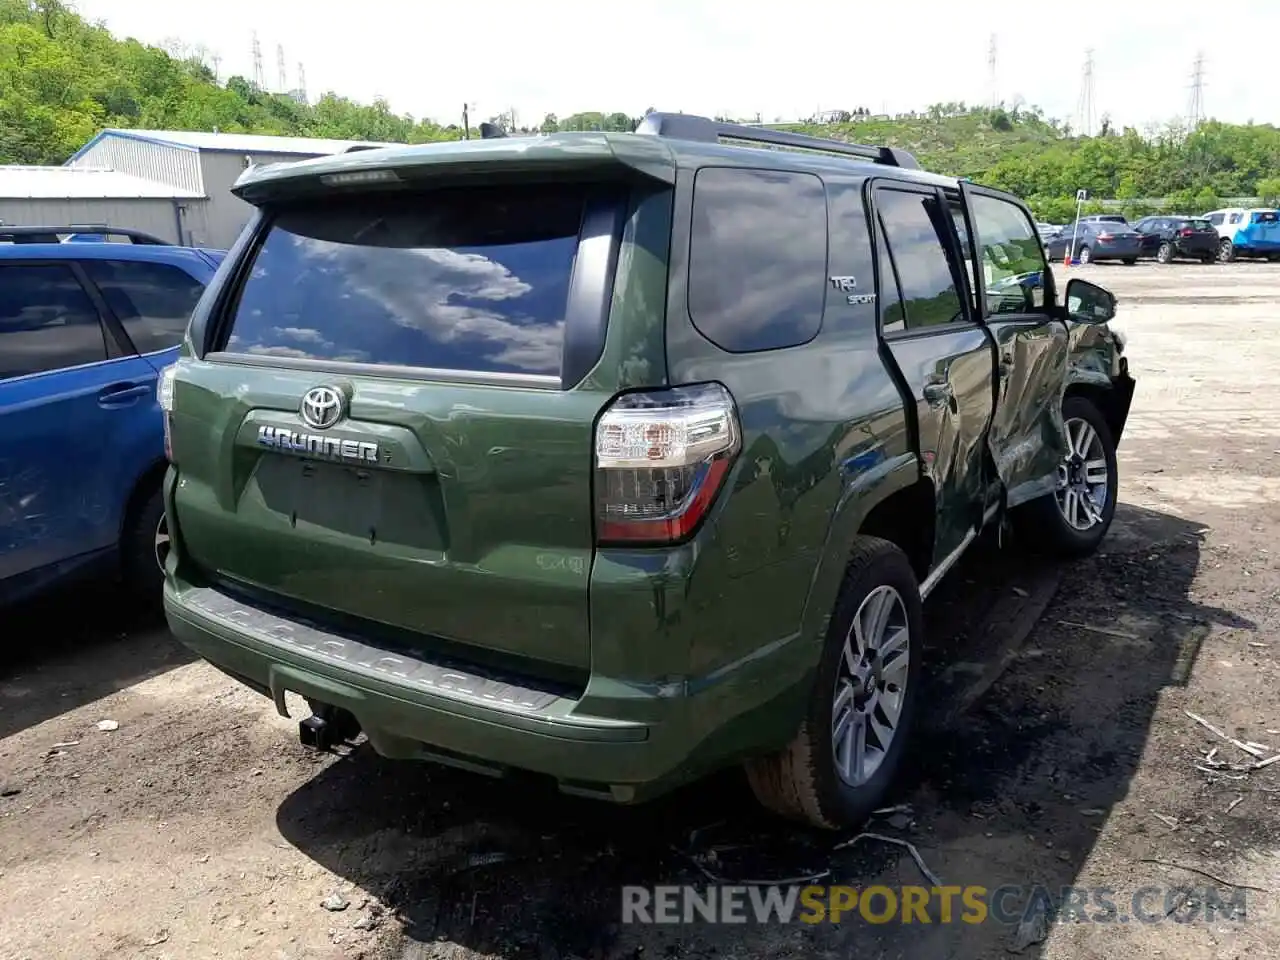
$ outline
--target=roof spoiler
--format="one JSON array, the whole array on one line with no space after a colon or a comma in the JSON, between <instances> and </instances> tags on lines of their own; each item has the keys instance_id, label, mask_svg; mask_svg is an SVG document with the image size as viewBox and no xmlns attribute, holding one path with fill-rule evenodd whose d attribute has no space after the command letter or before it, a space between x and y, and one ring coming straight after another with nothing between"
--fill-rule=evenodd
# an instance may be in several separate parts
<instances>
[{"instance_id":1,"label":"roof spoiler","mask_svg":"<svg viewBox=\"0 0 1280 960\"><path fill-rule=\"evenodd\" d=\"M634 132L641 134L707 143L733 141L848 156L871 162L908 169L920 169L920 165L910 152L889 146L870 146L848 143L843 141L714 120L701 116L655 112L645 115Z\"/></svg>"}]
</instances>

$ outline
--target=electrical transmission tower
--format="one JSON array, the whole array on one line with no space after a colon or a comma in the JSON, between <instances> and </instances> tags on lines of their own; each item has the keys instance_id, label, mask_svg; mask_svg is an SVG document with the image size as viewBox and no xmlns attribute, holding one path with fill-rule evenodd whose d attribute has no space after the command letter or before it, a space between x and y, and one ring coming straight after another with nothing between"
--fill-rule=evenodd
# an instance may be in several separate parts
<instances>
[{"instance_id":1,"label":"electrical transmission tower","mask_svg":"<svg viewBox=\"0 0 1280 960\"><path fill-rule=\"evenodd\" d=\"M1204 55L1201 51L1196 57L1193 66L1187 116L1188 126L1188 132L1195 130L1205 119L1204 98L1205 77Z\"/></svg>"},{"instance_id":2,"label":"electrical transmission tower","mask_svg":"<svg viewBox=\"0 0 1280 960\"><path fill-rule=\"evenodd\" d=\"M1095 110L1095 90L1093 50L1088 48L1082 75L1082 83L1078 107L1078 116L1080 132L1085 136L1093 136L1094 132Z\"/></svg>"},{"instance_id":3,"label":"electrical transmission tower","mask_svg":"<svg viewBox=\"0 0 1280 960\"><path fill-rule=\"evenodd\" d=\"M285 55L284 49L282 44L277 44L277 93L286 94L289 92Z\"/></svg>"},{"instance_id":4,"label":"electrical transmission tower","mask_svg":"<svg viewBox=\"0 0 1280 960\"><path fill-rule=\"evenodd\" d=\"M214 76L217 83L221 83L220 72L220 65L222 58L220 54L214 53L211 58Z\"/></svg>"},{"instance_id":5,"label":"electrical transmission tower","mask_svg":"<svg viewBox=\"0 0 1280 960\"><path fill-rule=\"evenodd\" d=\"M257 89L262 90L265 88L265 78L264 74L262 50L256 31L252 35L252 52L253 82Z\"/></svg>"},{"instance_id":6,"label":"electrical transmission tower","mask_svg":"<svg viewBox=\"0 0 1280 960\"><path fill-rule=\"evenodd\" d=\"M297 96L298 101L304 105L308 103L308 99L305 69L303 62L299 61L297 65L297 81L298 83Z\"/></svg>"},{"instance_id":7,"label":"electrical transmission tower","mask_svg":"<svg viewBox=\"0 0 1280 960\"><path fill-rule=\"evenodd\" d=\"M997 70L997 35L993 32L990 37L988 55L989 78L991 105L993 110L999 107L999 92Z\"/></svg>"}]
</instances>

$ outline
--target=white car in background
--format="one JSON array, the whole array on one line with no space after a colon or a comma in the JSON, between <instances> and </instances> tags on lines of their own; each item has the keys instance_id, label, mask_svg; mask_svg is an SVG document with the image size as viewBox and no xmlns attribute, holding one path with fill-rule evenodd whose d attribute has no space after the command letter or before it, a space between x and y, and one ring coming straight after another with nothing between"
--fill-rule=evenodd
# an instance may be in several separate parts
<instances>
[{"instance_id":1,"label":"white car in background","mask_svg":"<svg viewBox=\"0 0 1280 960\"><path fill-rule=\"evenodd\" d=\"M1227 208L1210 212L1203 215L1214 227L1219 237L1218 260L1224 262L1231 261L1238 256L1251 257L1264 257L1271 260L1280 260L1280 211L1270 208Z\"/></svg>"}]
</instances>

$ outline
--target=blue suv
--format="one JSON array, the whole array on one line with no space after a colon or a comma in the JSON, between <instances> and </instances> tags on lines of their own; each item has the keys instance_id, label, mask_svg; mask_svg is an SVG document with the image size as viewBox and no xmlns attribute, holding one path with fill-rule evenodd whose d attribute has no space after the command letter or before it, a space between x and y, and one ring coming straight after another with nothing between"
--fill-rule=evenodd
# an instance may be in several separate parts
<instances>
[{"instance_id":1,"label":"blue suv","mask_svg":"<svg viewBox=\"0 0 1280 960\"><path fill-rule=\"evenodd\" d=\"M137 600L158 603L162 578L160 566L168 540L160 489L166 465L164 423L156 393L159 371L176 360L191 311L221 263L223 252L136 242L44 242L0 230L0 604L30 595L70 575L104 569L118 574Z\"/></svg>"}]
</instances>

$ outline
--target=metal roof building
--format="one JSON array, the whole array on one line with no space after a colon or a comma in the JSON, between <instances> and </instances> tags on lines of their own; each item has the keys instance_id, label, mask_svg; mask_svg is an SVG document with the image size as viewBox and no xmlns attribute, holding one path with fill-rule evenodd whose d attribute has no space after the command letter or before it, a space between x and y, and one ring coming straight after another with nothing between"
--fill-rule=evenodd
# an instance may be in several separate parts
<instances>
[{"instance_id":1,"label":"metal roof building","mask_svg":"<svg viewBox=\"0 0 1280 960\"><path fill-rule=\"evenodd\" d=\"M177 240L190 245L224 248L231 246L251 214L251 208L228 191L247 166L293 161L337 153L358 145L384 145L357 141L211 132L107 129L100 132L66 162L70 169L94 168L160 184L173 191L171 221L181 227ZM141 225L121 220L112 224L144 229ZM167 238L176 234L176 225L157 235Z\"/></svg>"},{"instance_id":2,"label":"metal roof building","mask_svg":"<svg viewBox=\"0 0 1280 960\"><path fill-rule=\"evenodd\" d=\"M202 207L205 201L202 193L102 167L0 166L0 223L8 225L61 225L106 223L134 228L174 242L178 242L181 209L184 205Z\"/></svg>"}]
</instances>

